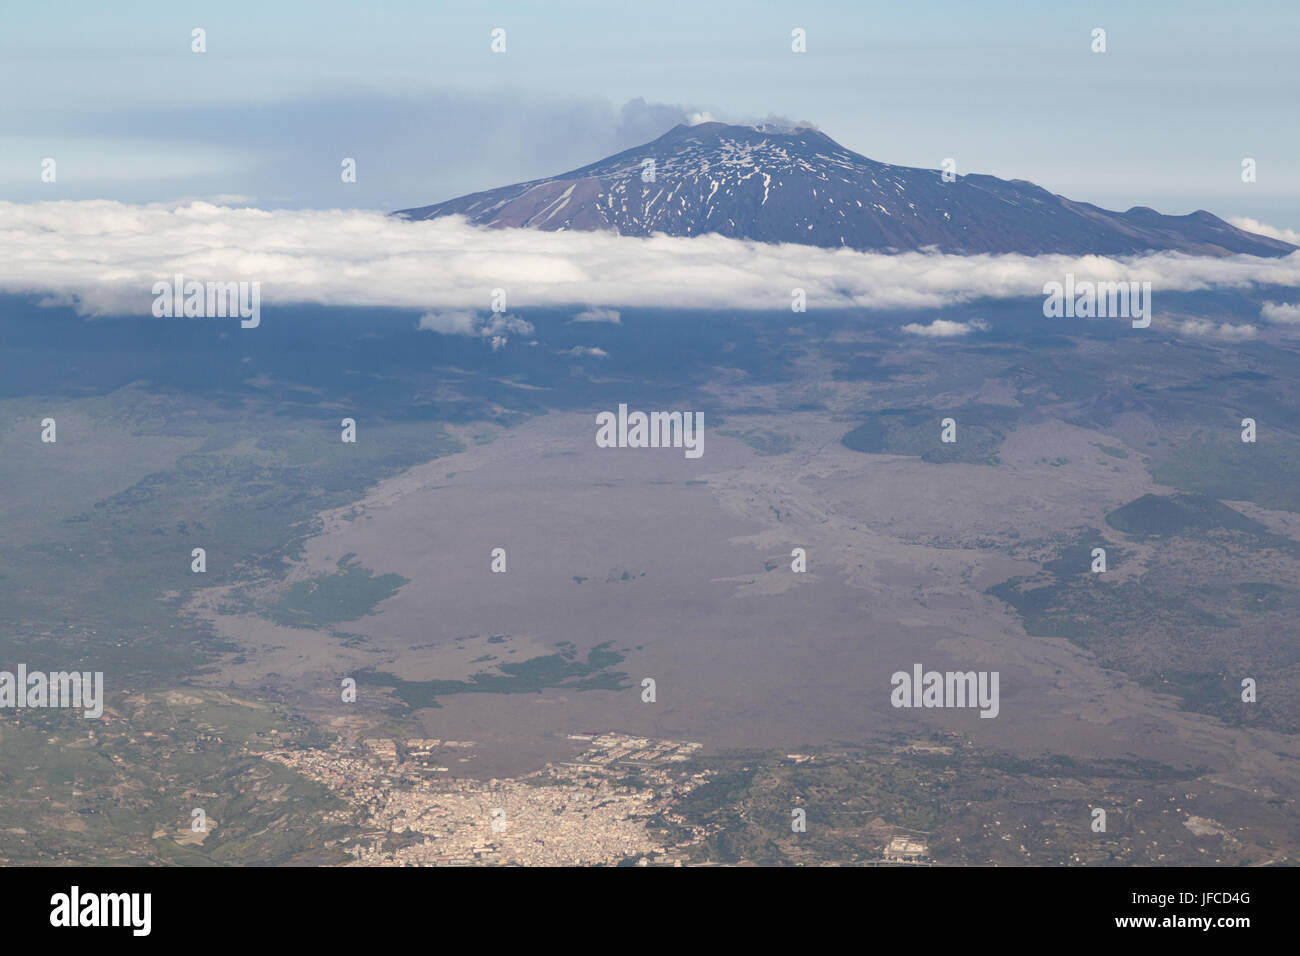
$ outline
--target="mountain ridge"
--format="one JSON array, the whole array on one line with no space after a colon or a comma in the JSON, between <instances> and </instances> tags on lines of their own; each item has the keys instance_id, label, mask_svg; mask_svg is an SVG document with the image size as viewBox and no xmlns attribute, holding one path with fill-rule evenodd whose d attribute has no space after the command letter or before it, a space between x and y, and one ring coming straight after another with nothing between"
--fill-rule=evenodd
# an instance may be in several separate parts
<instances>
[{"instance_id":1,"label":"mountain ridge","mask_svg":"<svg viewBox=\"0 0 1300 956\"><path fill-rule=\"evenodd\" d=\"M847 149L814 127L739 126L710 122L691 126L680 124L653 141L557 175L477 192L428 206L398 210L391 215L414 220L461 214L476 225L547 230L613 231L630 236L718 234L738 239L884 252L933 248L946 253L1098 254L1121 255L1163 250L1214 256L1241 254L1283 257L1298 248L1280 240L1245 232L1202 209L1184 216L1168 216L1142 205L1120 212L1069 199L1022 179L1005 180L986 174L957 175L946 183L939 171L881 163Z\"/></svg>"}]
</instances>

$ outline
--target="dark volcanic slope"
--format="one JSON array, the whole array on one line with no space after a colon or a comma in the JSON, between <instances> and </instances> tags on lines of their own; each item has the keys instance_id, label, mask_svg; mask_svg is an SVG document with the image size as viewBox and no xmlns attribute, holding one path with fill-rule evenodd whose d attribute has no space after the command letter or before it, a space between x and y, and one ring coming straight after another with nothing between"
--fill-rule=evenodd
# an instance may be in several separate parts
<instances>
[{"instance_id":1,"label":"dark volcanic slope","mask_svg":"<svg viewBox=\"0 0 1300 956\"><path fill-rule=\"evenodd\" d=\"M1205 211L1175 218L1142 206L1120 213L1069 200L1022 180L1007 181L985 175L958 176L955 182L943 182L938 171L882 164L845 149L821 132L707 123L694 126L680 125L655 141L561 175L468 195L435 205L398 211L397 215L416 220L460 213L476 224L558 230L614 230L625 235L716 233L734 238L870 250L906 250L932 246L949 253L1018 253L1121 254L1173 249L1194 254L1280 256L1296 250L1288 243L1242 231ZM643 161L654 159L655 182L642 180Z\"/></svg>"}]
</instances>

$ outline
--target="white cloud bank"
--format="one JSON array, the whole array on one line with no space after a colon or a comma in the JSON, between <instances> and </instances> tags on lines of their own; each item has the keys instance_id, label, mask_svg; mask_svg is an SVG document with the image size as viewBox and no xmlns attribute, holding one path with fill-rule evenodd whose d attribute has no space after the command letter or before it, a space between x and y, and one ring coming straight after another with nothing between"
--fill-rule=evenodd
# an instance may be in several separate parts
<instances>
[{"instance_id":1,"label":"white cloud bank","mask_svg":"<svg viewBox=\"0 0 1300 956\"><path fill-rule=\"evenodd\" d=\"M1216 324L1208 320L1195 319L1183 322L1178 328L1181 333L1199 337L1210 337L1232 342L1239 341L1247 341L1255 338L1257 334L1257 328L1251 324L1233 325L1227 322Z\"/></svg>"},{"instance_id":2,"label":"white cloud bank","mask_svg":"<svg viewBox=\"0 0 1300 956\"><path fill-rule=\"evenodd\" d=\"M565 354L574 357L588 357L603 358L608 357L609 353L605 350L599 347L575 346L567 350L562 351L560 354Z\"/></svg>"},{"instance_id":3,"label":"white cloud bank","mask_svg":"<svg viewBox=\"0 0 1300 956\"><path fill-rule=\"evenodd\" d=\"M482 316L472 311L462 310L458 311L428 312L422 315L418 322L418 329L446 335L460 335L480 337L490 341L494 350L499 349L507 343L509 334L531 336L535 330L531 323L518 317L502 313L489 313Z\"/></svg>"},{"instance_id":4,"label":"white cloud bank","mask_svg":"<svg viewBox=\"0 0 1300 956\"><path fill-rule=\"evenodd\" d=\"M1226 221L1236 227L1245 231L1284 241L1296 245L1300 245L1300 232L1285 228L1276 228L1249 217L1229 217Z\"/></svg>"},{"instance_id":5,"label":"white cloud bank","mask_svg":"<svg viewBox=\"0 0 1300 956\"><path fill-rule=\"evenodd\" d=\"M1270 322L1291 325L1300 324L1300 304L1275 303L1271 301L1266 301L1261 308L1261 317Z\"/></svg>"},{"instance_id":6,"label":"white cloud bank","mask_svg":"<svg viewBox=\"0 0 1300 956\"><path fill-rule=\"evenodd\" d=\"M934 338L946 338L963 336L973 331L987 331L989 327L988 323L978 319L967 322L963 322L940 319L936 319L927 325L916 323L910 323L900 327L905 333Z\"/></svg>"},{"instance_id":7,"label":"white cloud bank","mask_svg":"<svg viewBox=\"0 0 1300 956\"><path fill-rule=\"evenodd\" d=\"M793 288L805 289L809 308L935 309L984 298L1040 297L1044 283L1072 271L1079 281L1151 281L1156 292L1265 284L1300 287L1300 252L1279 260L1242 256L1214 259L1167 253L1124 259L1097 256L943 255L935 253L873 254L789 244L769 245L713 236L632 238L606 233L481 229L454 218L412 223L365 211L269 211L204 203L128 205L110 201L56 201L25 204L0 202L0 292L43 295L49 303L72 304L83 314L150 314L153 284L179 273L201 281L260 281L262 306L297 304L389 306L423 310L422 328L497 339L507 332L524 332L503 317L477 318L491 305L493 288L505 289L511 311L544 306L589 306L585 321L612 321L615 307L652 307L789 310Z\"/></svg>"},{"instance_id":8,"label":"white cloud bank","mask_svg":"<svg viewBox=\"0 0 1300 956\"><path fill-rule=\"evenodd\" d=\"M583 311L573 317L570 321L574 323L600 323L621 324L621 315L619 311L605 308L596 308Z\"/></svg>"}]
</instances>

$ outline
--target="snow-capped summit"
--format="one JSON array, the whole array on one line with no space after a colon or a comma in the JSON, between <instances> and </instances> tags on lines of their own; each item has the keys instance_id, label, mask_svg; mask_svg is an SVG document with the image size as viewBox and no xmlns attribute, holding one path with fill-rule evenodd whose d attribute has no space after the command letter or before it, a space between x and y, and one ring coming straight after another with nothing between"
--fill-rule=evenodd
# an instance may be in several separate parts
<instances>
[{"instance_id":1,"label":"snow-capped summit","mask_svg":"<svg viewBox=\"0 0 1300 956\"><path fill-rule=\"evenodd\" d=\"M1242 231L1203 210L1184 216L1164 216L1144 206L1117 213L1055 195L1027 181L972 174L945 181L939 170L888 165L852 152L811 126L790 128L703 123L677 126L653 141L564 174L468 195L431 206L401 210L394 215L416 220L458 214L477 224L550 230L613 230L625 235L669 234L681 237L712 233L742 239L893 252L932 246L947 253L1124 254L1153 250L1175 250L1204 255L1248 254L1277 257L1296 250L1288 243Z\"/></svg>"}]
</instances>

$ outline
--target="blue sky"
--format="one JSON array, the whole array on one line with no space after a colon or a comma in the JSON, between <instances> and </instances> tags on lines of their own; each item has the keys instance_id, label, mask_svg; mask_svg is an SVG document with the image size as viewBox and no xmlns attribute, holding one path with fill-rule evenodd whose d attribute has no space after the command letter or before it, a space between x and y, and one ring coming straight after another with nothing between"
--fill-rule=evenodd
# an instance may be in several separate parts
<instances>
[{"instance_id":1,"label":"blue sky","mask_svg":"<svg viewBox=\"0 0 1300 956\"><path fill-rule=\"evenodd\" d=\"M214 3L57 3L6 5L0 39L0 195L13 200L109 198L136 201L237 195L261 206L400 208L571 168L651 138L694 111L736 122L774 116L813 122L846 146L880 161L930 167L954 156L960 171L1028 179L1068 196L1118 209L1144 203L1175 214L1200 208L1300 229L1300 3L987 3L569 2L242 2ZM358 161L358 183L339 182L339 161L347 155ZM57 159L58 183L40 183L40 160ZM1257 159L1258 182L1240 183L1241 159ZM791 53L790 30L807 30L808 53ZM507 53L488 50L493 27L506 28ZM1090 52L1092 28L1106 28L1108 52ZM207 53L189 51L193 27L207 30Z\"/></svg>"}]
</instances>

